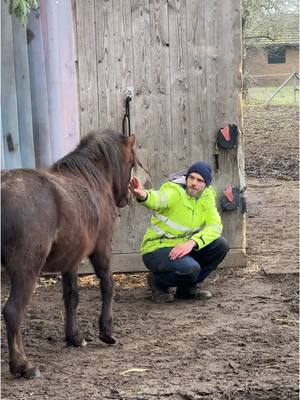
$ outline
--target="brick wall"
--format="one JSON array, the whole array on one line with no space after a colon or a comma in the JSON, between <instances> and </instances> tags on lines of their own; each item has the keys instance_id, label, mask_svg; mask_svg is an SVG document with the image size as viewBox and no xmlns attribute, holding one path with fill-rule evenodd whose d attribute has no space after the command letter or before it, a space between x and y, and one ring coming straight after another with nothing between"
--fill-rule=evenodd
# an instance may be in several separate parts
<instances>
[{"instance_id":1,"label":"brick wall","mask_svg":"<svg viewBox=\"0 0 300 400\"><path fill-rule=\"evenodd\" d=\"M250 86L275 86L279 85L285 81L292 72L299 72L299 48L286 48L286 62L283 64L268 64L268 58L266 50L260 50L254 49L249 51L248 58L248 74L256 77L250 77ZM259 76L261 75L269 75L267 76ZM292 81L289 82L292 84Z\"/></svg>"}]
</instances>

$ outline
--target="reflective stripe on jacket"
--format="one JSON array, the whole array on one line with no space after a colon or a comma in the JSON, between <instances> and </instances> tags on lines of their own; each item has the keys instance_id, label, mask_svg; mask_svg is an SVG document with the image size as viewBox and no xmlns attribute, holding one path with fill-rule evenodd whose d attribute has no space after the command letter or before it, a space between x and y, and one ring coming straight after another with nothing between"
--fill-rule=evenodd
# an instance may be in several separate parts
<instances>
[{"instance_id":1,"label":"reflective stripe on jacket","mask_svg":"<svg viewBox=\"0 0 300 400\"><path fill-rule=\"evenodd\" d=\"M222 225L220 216L216 207L216 194L214 189L210 186L204 190L199 199L192 198L186 192L185 188L176 183L166 182L161 187L159 191L151 190L147 190L148 198L144 201L139 203L151 210L156 211L151 218L151 223L144 236L140 249L142 254L151 252L163 247L173 247L190 239L194 240L198 246L197 251L206 246L221 236L223 226Z\"/></svg>"}]
</instances>

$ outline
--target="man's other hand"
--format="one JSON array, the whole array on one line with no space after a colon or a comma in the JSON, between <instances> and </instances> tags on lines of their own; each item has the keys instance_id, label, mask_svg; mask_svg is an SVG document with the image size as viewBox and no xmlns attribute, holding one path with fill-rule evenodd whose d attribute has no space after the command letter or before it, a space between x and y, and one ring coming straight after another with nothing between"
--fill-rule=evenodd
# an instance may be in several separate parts
<instances>
[{"instance_id":1,"label":"man's other hand","mask_svg":"<svg viewBox=\"0 0 300 400\"><path fill-rule=\"evenodd\" d=\"M190 253L194 247L195 247L196 243L194 240L190 239L185 243L176 245L171 251L169 255L170 260L174 260L178 258L181 258Z\"/></svg>"}]
</instances>

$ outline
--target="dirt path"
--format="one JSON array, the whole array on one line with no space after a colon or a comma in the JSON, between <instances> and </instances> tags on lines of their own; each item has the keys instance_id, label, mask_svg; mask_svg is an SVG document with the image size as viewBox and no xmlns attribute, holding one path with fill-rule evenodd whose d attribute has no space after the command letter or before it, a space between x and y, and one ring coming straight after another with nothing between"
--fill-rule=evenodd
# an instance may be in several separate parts
<instances>
[{"instance_id":1,"label":"dirt path","mask_svg":"<svg viewBox=\"0 0 300 400\"><path fill-rule=\"evenodd\" d=\"M299 188L298 182L294 181L285 181L273 179L263 180L248 178L247 206L247 251L249 258L252 262L258 264L266 273L296 273L299 269L299 254L298 239L299 235L298 222Z\"/></svg>"},{"instance_id":2,"label":"dirt path","mask_svg":"<svg viewBox=\"0 0 300 400\"><path fill-rule=\"evenodd\" d=\"M274 178L286 180L299 180L299 128L298 124L299 118L299 114L298 107L283 107L269 106L267 107L250 107L244 109L244 136L246 155L245 162L246 172L248 177L264 178Z\"/></svg>"},{"instance_id":3,"label":"dirt path","mask_svg":"<svg viewBox=\"0 0 300 400\"><path fill-rule=\"evenodd\" d=\"M183 301L174 304L158 305L152 303L142 282L134 287L117 287L114 308L115 317L114 331L119 343L110 347L98 342L97 317L99 310L99 296L97 287L83 287L80 292L81 300L79 311L80 325L88 342L87 347L76 349L64 347L63 339L63 327L60 282L56 282L52 287L37 288L32 305L28 308L25 338L25 344L29 356L39 365L44 378L34 381L18 380L11 378L8 372L6 346L3 342L2 369L2 399L154 399L268 399L285 400L298 399L297 377L298 373L298 337L296 289L296 279L291 277L269 278L249 269L238 272L226 271L214 275L208 285L214 296L209 302ZM144 368L144 371L121 374L131 368Z\"/></svg>"},{"instance_id":4,"label":"dirt path","mask_svg":"<svg viewBox=\"0 0 300 400\"><path fill-rule=\"evenodd\" d=\"M63 341L63 309L60 280L42 280L36 289L32 303L27 309L24 329L27 354L41 370L43 378L29 381L13 379L8 372L6 336L2 343L2 399L13 400L70 399L169 400L293 400L299 398L298 373L298 275L285 273L296 269L298 265L298 183L290 178L290 174L281 175L282 164L275 162L270 170L256 163L257 144L250 143L246 137L247 170L249 175L247 192L248 214L248 248L249 260L247 268L219 270L205 284L213 292L213 298L207 302L191 301L178 301L174 304L158 305L151 302L145 282L145 274L127 276L121 275L116 276L116 292L114 306L114 334L118 341L115 346L107 346L98 340L97 320L100 309L99 293L94 277L80 279L80 295L79 316L80 326L88 343L87 347L75 349L66 347ZM258 121L253 114L255 110L246 110L248 114L245 126L245 134ZM289 152L292 165L296 160L294 150L298 145L291 136L289 146L294 149ZM2 303L8 294L8 283L2 281ZM290 124L290 115L282 109L282 118L287 118ZM278 108L269 118L278 118ZM141 368L142 370L125 372L132 368ZM264 171L263 180L259 171ZM270 161L264 160L270 167Z\"/></svg>"}]
</instances>

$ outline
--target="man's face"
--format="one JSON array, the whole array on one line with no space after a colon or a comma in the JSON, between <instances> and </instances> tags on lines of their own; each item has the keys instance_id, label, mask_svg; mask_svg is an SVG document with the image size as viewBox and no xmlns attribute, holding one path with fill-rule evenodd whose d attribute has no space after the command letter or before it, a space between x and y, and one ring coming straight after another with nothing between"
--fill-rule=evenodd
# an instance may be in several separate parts
<instances>
[{"instance_id":1,"label":"man's face","mask_svg":"<svg viewBox=\"0 0 300 400\"><path fill-rule=\"evenodd\" d=\"M188 176L187 180L187 184L186 189L188 195L194 198L199 198L201 194L206 187L205 181L201 175L195 172L193 172Z\"/></svg>"}]
</instances>

